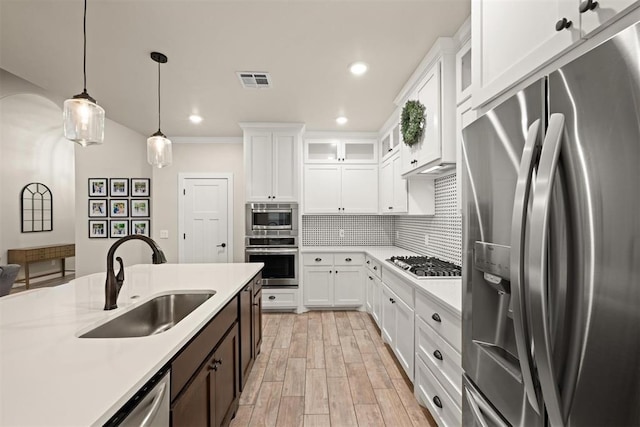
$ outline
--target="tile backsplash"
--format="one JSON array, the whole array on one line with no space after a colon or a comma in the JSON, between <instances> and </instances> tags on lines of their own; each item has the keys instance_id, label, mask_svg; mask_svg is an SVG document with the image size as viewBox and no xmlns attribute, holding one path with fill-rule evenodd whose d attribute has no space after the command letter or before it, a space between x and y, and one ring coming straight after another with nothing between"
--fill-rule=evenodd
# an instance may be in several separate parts
<instances>
[{"instance_id":1,"label":"tile backsplash","mask_svg":"<svg viewBox=\"0 0 640 427\"><path fill-rule=\"evenodd\" d=\"M456 175L452 174L435 180L435 216L428 216L344 215L302 215L302 245L307 246L379 246L394 245L420 254L432 256L461 265L462 223L461 216L457 211L456 188ZM425 235L429 235L429 245L425 245ZM345 236L339 235L342 229Z\"/></svg>"},{"instance_id":2,"label":"tile backsplash","mask_svg":"<svg viewBox=\"0 0 640 427\"><path fill-rule=\"evenodd\" d=\"M371 215L302 215L302 241L304 246L386 246L394 244L394 218L390 216ZM344 236L340 237L340 230L343 230Z\"/></svg>"}]
</instances>

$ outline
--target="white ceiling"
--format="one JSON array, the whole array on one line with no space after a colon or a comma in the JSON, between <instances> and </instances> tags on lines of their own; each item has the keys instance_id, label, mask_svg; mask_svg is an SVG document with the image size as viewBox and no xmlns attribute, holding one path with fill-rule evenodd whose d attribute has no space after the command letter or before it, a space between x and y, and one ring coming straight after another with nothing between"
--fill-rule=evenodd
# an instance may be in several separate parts
<instances>
[{"instance_id":1,"label":"white ceiling","mask_svg":"<svg viewBox=\"0 0 640 427\"><path fill-rule=\"evenodd\" d=\"M148 57L152 50L168 55L169 63L162 65L162 131L169 136L241 136L239 122L262 121L305 122L308 130L378 131L394 109L393 100L438 36L453 36L470 13L470 0L367 1L363 0L216 1L212 0L89 0L87 23L87 91L105 108L107 117L145 135L157 130L157 64ZM69 97L82 92L82 0L0 0L0 67L63 97ZM261 71L271 73L273 88L258 90L242 89L235 71ZM362 77L351 76L347 66L358 59L370 64L370 71ZM187 116L198 112L205 120L199 125L190 124ZM346 125L338 126L334 120L342 114L350 119Z\"/></svg>"}]
</instances>

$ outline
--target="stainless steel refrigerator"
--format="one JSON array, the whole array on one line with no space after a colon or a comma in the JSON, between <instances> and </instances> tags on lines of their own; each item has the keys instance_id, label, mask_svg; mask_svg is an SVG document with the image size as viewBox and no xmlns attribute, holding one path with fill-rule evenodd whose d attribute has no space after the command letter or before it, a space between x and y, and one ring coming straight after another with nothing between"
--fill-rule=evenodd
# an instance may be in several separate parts
<instances>
[{"instance_id":1,"label":"stainless steel refrigerator","mask_svg":"<svg viewBox=\"0 0 640 427\"><path fill-rule=\"evenodd\" d=\"M640 22L540 80L476 120L463 130L463 210L463 367L464 371L463 424L475 426L597 426L640 425Z\"/></svg>"}]
</instances>

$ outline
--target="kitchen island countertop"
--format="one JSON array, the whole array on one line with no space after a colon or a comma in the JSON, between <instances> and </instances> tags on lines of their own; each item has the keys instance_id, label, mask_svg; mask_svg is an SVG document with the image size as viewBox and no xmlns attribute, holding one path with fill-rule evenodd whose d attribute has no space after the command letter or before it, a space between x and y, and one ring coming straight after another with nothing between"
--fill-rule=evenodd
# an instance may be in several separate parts
<instances>
[{"instance_id":1,"label":"kitchen island countertop","mask_svg":"<svg viewBox=\"0 0 640 427\"><path fill-rule=\"evenodd\" d=\"M105 272L78 278L67 284L0 298L0 426L79 426L102 425L119 409L204 326L262 269L262 263L232 264L181 264L137 265L125 268L125 281L118 299L118 309L104 312ZM169 330L153 336L132 338L77 338L81 334L156 296L170 293L215 290L216 294Z\"/></svg>"}]
</instances>

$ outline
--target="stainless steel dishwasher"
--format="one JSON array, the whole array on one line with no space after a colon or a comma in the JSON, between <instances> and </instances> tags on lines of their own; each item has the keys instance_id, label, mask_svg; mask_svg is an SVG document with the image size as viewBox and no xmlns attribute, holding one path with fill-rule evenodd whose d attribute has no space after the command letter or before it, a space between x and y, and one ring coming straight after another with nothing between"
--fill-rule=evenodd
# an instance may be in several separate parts
<instances>
[{"instance_id":1,"label":"stainless steel dishwasher","mask_svg":"<svg viewBox=\"0 0 640 427\"><path fill-rule=\"evenodd\" d=\"M149 427L170 427L170 370L166 369L157 374L139 390L133 398L132 398L104 426Z\"/></svg>"}]
</instances>

